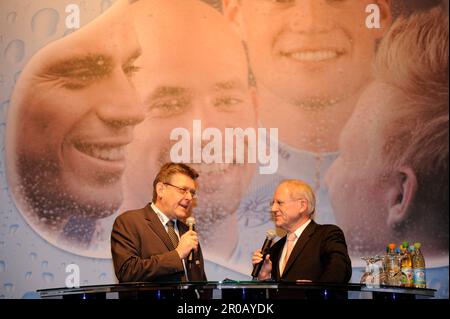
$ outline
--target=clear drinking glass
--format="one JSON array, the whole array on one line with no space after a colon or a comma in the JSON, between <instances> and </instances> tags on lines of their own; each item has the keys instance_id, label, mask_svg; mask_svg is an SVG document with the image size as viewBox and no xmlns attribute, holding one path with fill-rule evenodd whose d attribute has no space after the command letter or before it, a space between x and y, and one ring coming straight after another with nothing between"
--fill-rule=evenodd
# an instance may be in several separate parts
<instances>
[{"instance_id":1,"label":"clear drinking glass","mask_svg":"<svg viewBox=\"0 0 450 319\"><path fill-rule=\"evenodd\" d=\"M377 256L362 257L360 258L366 261L366 266L365 271L362 275L360 281L361 284L365 284L368 287L373 288L380 287L380 285L386 284L386 275L384 270L384 266L382 261L384 260L384 256L380 256L376 255Z\"/></svg>"}]
</instances>

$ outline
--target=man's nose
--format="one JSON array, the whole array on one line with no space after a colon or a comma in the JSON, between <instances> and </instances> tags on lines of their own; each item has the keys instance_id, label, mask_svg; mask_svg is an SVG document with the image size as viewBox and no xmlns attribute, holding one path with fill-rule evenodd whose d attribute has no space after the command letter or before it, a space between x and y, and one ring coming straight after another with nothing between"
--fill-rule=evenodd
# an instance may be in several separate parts
<instances>
[{"instance_id":1,"label":"man's nose","mask_svg":"<svg viewBox=\"0 0 450 319\"><path fill-rule=\"evenodd\" d=\"M277 202L275 200L271 206L271 213L275 214L279 209L279 206Z\"/></svg>"},{"instance_id":2,"label":"man's nose","mask_svg":"<svg viewBox=\"0 0 450 319\"><path fill-rule=\"evenodd\" d=\"M144 120L144 113L142 104L134 87L128 77L120 70L111 75L110 79L104 83L103 92L99 92L102 96L96 109L98 117L103 121L112 126L119 127L130 126L134 126Z\"/></svg>"},{"instance_id":3,"label":"man's nose","mask_svg":"<svg viewBox=\"0 0 450 319\"><path fill-rule=\"evenodd\" d=\"M292 31L301 33L310 34L326 32L332 29L333 17L330 9L324 0L297 0L295 3L295 7L290 9L289 26Z\"/></svg>"},{"instance_id":4,"label":"man's nose","mask_svg":"<svg viewBox=\"0 0 450 319\"><path fill-rule=\"evenodd\" d=\"M201 120L202 129L208 127L215 128L219 128L224 125L223 121L224 117L217 114L216 106L212 105L215 103L209 96L205 95L200 95L193 99L192 106L191 115L193 119Z\"/></svg>"}]
</instances>

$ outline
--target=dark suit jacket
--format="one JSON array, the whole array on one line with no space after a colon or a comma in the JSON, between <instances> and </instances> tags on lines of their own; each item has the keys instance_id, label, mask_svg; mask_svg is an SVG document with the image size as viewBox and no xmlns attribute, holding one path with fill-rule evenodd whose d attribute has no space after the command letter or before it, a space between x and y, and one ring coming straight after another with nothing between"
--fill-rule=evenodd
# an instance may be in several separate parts
<instances>
[{"instance_id":1,"label":"dark suit jacket","mask_svg":"<svg viewBox=\"0 0 450 319\"><path fill-rule=\"evenodd\" d=\"M111 236L111 249L115 272L119 282L147 282L180 281L185 278L183 264L171 242L166 230L158 217L149 204L145 207L138 210L128 211L118 216L115 221ZM190 264L186 263L186 267L189 281L207 281L204 269L204 263L200 247L194 256L194 263ZM180 237L188 230L188 226L180 221L177 222Z\"/></svg>"},{"instance_id":2,"label":"dark suit jacket","mask_svg":"<svg viewBox=\"0 0 450 319\"><path fill-rule=\"evenodd\" d=\"M284 245L286 240L286 236L282 238L271 247L269 252L272 263L272 278L278 281L293 281L301 279L316 282L341 283L347 283L351 277L351 262L347 252L347 248L343 232L340 228L334 225L320 225L312 221L305 229L296 243L291 253L283 274L279 274L279 262Z\"/></svg>"}]
</instances>

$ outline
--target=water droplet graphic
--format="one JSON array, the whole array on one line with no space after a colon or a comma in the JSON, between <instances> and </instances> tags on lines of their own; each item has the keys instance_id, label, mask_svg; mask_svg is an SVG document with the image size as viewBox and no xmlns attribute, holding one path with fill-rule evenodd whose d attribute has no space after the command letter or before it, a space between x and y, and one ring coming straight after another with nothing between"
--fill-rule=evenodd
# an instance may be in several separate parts
<instances>
[{"instance_id":1,"label":"water droplet graphic","mask_svg":"<svg viewBox=\"0 0 450 319\"><path fill-rule=\"evenodd\" d=\"M29 255L30 259L33 261L35 261L37 258L37 253L33 252L32 251Z\"/></svg>"},{"instance_id":2,"label":"water droplet graphic","mask_svg":"<svg viewBox=\"0 0 450 319\"><path fill-rule=\"evenodd\" d=\"M42 277L44 281L44 282L49 283L53 282L54 278L54 275L53 274L48 272L44 272L43 274L42 272Z\"/></svg>"},{"instance_id":3,"label":"water droplet graphic","mask_svg":"<svg viewBox=\"0 0 450 319\"><path fill-rule=\"evenodd\" d=\"M0 261L0 272L5 272L6 270L6 262L4 261Z\"/></svg>"},{"instance_id":4,"label":"water droplet graphic","mask_svg":"<svg viewBox=\"0 0 450 319\"><path fill-rule=\"evenodd\" d=\"M11 235L15 235L15 234L17 231L19 227L19 225L15 224L11 225L10 224L9 230L9 234Z\"/></svg>"},{"instance_id":5,"label":"water droplet graphic","mask_svg":"<svg viewBox=\"0 0 450 319\"><path fill-rule=\"evenodd\" d=\"M4 56L7 62L12 63L17 63L21 61L24 57L25 53L25 45L23 41L21 40L15 39L10 42L7 46L4 52Z\"/></svg>"},{"instance_id":6,"label":"water droplet graphic","mask_svg":"<svg viewBox=\"0 0 450 319\"><path fill-rule=\"evenodd\" d=\"M107 273L102 273L99 275L99 279L103 281L105 280L107 275L105 274Z\"/></svg>"},{"instance_id":7,"label":"water droplet graphic","mask_svg":"<svg viewBox=\"0 0 450 319\"><path fill-rule=\"evenodd\" d=\"M16 12L12 12L8 13L7 17L7 21L10 23L14 23L17 15Z\"/></svg>"},{"instance_id":8,"label":"water droplet graphic","mask_svg":"<svg viewBox=\"0 0 450 319\"><path fill-rule=\"evenodd\" d=\"M14 287L15 286L11 283L5 283L4 286L5 292L10 293L13 291Z\"/></svg>"},{"instance_id":9,"label":"water droplet graphic","mask_svg":"<svg viewBox=\"0 0 450 319\"><path fill-rule=\"evenodd\" d=\"M48 261L42 261L41 266L43 268L47 268L48 266Z\"/></svg>"},{"instance_id":10,"label":"water droplet graphic","mask_svg":"<svg viewBox=\"0 0 450 319\"><path fill-rule=\"evenodd\" d=\"M25 275L25 279L28 280L30 280L32 276L32 272L27 272Z\"/></svg>"},{"instance_id":11,"label":"water droplet graphic","mask_svg":"<svg viewBox=\"0 0 450 319\"><path fill-rule=\"evenodd\" d=\"M46 37L53 35L56 31L59 20L59 16L58 12L54 9L50 8L44 8L35 13L32 19L31 24L32 31L36 34L35 35L41 38Z\"/></svg>"},{"instance_id":12,"label":"water droplet graphic","mask_svg":"<svg viewBox=\"0 0 450 319\"><path fill-rule=\"evenodd\" d=\"M111 5L112 4L110 0L102 0L101 5L101 12L103 12L107 10Z\"/></svg>"}]
</instances>

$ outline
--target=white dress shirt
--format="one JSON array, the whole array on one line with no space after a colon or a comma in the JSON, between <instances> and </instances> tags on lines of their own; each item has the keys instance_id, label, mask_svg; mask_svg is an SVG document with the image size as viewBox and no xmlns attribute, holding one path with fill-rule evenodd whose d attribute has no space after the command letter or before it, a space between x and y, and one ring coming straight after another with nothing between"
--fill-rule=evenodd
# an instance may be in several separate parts
<instances>
[{"instance_id":1,"label":"white dress shirt","mask_svg":"<svg viewBox=\"0 0 450 319\"><path fill-rule=\"evenodd\" d=\"M151 204L151 208L154 210L164 227L167 233L168 229L167 223L170 219L152 202ZM178 228L178 221L179 220L176 219L172 220L174 223L174 230L179 240L180 238L180 236ZM184 258L182 259L183 266L186 278L189 281Z\"/></svg>"}]
</instances>

